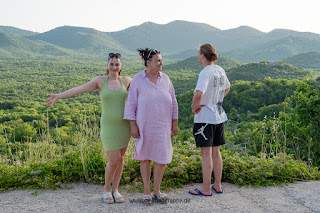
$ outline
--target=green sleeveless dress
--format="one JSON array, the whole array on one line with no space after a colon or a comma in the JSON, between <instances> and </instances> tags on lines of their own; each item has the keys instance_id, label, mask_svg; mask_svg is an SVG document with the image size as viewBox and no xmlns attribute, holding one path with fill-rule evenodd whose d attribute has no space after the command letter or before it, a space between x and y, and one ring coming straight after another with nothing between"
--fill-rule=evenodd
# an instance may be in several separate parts
<instances>
[{"instance_id":1,"label":"green sleeveless dress","mask_svg":"<svg viewBox=\"0 0 320 213\"><path fill-rule=\"evenodd\" d=\"M101 116L100 125L101 130L100 134L104 150L109 151L118 150L123 148L127 146L130 139L131 134L130 129L130 124L128 120L123 120L124 113L124 109L128 93L126 86L123 80L119 78L122 88L119 90L110 90L108 87L108 75L103 84L101 94L100 92L100 97L102 104L102 112Z\"/></svg>"}]
</instances>

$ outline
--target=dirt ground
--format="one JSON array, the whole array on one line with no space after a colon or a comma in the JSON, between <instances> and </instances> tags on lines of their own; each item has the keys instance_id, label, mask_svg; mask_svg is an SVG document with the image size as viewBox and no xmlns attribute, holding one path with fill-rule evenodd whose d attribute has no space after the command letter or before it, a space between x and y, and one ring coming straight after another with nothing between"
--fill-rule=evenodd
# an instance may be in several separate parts
<instances>
[{"instance_id":1,"label":"dirt ground","mask_svg":"<svg viewBox=\"0 0 320 213\"><path fill-rule=\"evenodd\" d=\"M167 204L162 204L154 202L152 206L146 206L140 203L142 193L129 193L122 189L118 190L126 197L126 202L121 204L107 204L103 202L102 197L103 186L83 183L76 183L68 185L72 189L46 190L19 190L5 191L0 193L0 212L10 213L15 212L57 212L61 213L68 212L233 212L252 212L256 213L261 212L304 212L320 212L320 181L315 181L311 182L298 182L287 185L257 188L249 187L239 187L233 184L227 183L222 184L224 190L224 194L215 194L211 197L195 196L188 194L189 190L200 186L200 184L185 185L184 187L167 192L169 199Z\"/></svg>"}]
</instances>

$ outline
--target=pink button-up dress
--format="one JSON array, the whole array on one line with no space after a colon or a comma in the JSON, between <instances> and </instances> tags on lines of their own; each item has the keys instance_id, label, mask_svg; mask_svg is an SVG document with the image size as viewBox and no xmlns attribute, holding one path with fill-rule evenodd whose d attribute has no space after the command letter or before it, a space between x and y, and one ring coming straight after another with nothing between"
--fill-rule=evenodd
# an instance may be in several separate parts
<instances>
[{"instance_id":1,"label":"pink button-up dress","mask_svg":"<svg viewBox=\"0 0 320 213\"><path fill-rule=\"evenodd\" d=\"M173 152L171 140L171 135L172 119L178 119L178 107L173 86L168 76L160 71L156 85L151 82L147 76L144 70L133 77L133 79L130 85L129 93L124 112L124 119L131 120L135 120L139 130L140 137L136 140L134 158L136 160L151 160L161 164L167 164L171 162Z\"/></svg>"}]
</instances>

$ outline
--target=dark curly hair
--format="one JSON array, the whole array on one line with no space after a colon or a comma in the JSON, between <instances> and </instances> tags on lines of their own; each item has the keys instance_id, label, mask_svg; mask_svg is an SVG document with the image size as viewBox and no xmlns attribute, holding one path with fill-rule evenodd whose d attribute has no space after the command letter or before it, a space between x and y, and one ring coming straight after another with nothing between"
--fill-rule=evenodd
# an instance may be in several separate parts
<instances>
[{"instance_id":1,"label":"dark curly hair","mask_svg":"<svg viewBox=\"0 0 320 213\"><path fill-rule=\"evenodd\" d=\"M136 50L140 53L139 54L142 58L143 61L144 59L144 64L147 68L147 61L152 59L153 55L160 53L160 51L156 49L151 49L147 48L145 49L138 49Z\"/></svg>"}]
</instances>

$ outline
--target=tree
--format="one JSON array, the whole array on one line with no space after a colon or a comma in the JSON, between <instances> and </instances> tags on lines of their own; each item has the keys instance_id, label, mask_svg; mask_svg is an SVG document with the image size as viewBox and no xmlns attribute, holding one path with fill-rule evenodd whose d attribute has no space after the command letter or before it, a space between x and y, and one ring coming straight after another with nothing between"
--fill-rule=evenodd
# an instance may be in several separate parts
<instances>
[{"instance_id":1,"label":"tree","mask_svg":"<svg viewBox=\"0 0 320 213\"><path fill-rule=\"evenodd\" d=\"M298 87L294 94L291 98L291 102L293 106L293 112L290 124L292 135L296 135L300 140L300 144L304 149L306 153L304 153L305 158L308 158L308 162L312 160L318 165L320 165L320 109L320 92L316 89L310 90L308 83L301 83Z\"/></svg>"}]
</instances>

